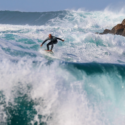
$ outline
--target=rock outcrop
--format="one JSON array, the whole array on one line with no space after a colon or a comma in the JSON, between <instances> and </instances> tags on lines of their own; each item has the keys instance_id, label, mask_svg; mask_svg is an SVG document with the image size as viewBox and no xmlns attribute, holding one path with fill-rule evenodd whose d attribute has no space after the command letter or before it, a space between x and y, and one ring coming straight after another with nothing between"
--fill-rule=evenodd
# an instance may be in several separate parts
<instances>
[{"instance_id":1,"label":"rock outcrop","mask_svg":"<svg viewBox=\"0 0 125 125\"><path fill-rule=\"evenodd\" d=\"M123 25L125 25L125 18L122 22Z\"/></svg>"},{"instance_id":2,"label":"rock outcrop","mask_svg":"<svg viewBox=\"0 0 125 125\"><path fill-rule=\"evenodd\" d=\"M116 35L114 34L125 36L125 19L124 19L121 24L118 24L111 29L112 30L106 29L102 32L104 33L98 33L101 34L108 34L108 33L112 34Z\"/></svg>"}]
</instances>

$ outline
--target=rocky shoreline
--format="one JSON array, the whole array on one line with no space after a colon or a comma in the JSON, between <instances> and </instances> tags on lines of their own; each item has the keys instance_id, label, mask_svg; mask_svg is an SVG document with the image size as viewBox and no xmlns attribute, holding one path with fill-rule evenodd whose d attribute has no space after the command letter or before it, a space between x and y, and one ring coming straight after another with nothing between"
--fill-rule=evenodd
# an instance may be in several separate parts
<instances>
[{"instance_id":1,"label":"rocky shoreline","mask_svg":"<svg viewBox=\"0 0 125 125\"><path fill-rule=\"evenodd\" d=\"M119 35L125 36L125 19L124 19L121 24L118 24L111 29L112 30L106 29L102 32L104 33L98 33L101 34L109 34L107 33L112 34L116 35L114 34Z\"/></svg>"}]
</instances>

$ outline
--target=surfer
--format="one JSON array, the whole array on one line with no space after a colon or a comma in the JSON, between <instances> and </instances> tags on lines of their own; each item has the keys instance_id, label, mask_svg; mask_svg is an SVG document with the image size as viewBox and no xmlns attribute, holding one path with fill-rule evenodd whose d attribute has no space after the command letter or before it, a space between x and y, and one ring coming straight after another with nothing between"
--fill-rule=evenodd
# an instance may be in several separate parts
<instances>
[{"instance_id":1,"label":"surfer","mask_svg":"<svg viewBox=\"0 0 125 125\"><path fill-rule=\"evenodd\" d=\"M53 36L50 34L49 33L47 40L46 38L40 46L42 47L44 43L48 40L50 40L50 41L47 45L47 51L52 51L54 44L57 44L58 41L57 40L65 41L60 38ZM51 50L49 50L49 45L51 45Z\"/></svg>"}]
</instances>

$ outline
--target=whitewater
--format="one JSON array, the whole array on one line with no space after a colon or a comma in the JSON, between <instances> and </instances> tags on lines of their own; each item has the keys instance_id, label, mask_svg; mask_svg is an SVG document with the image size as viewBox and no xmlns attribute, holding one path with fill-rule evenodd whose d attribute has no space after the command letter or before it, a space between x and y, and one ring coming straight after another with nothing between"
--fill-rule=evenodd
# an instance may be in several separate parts
<instances>
[{"instance_id":1,"label":"whitewater","mask_svg":"<svg viewBox=\"0 0 125 125\"><path fill-rule=\"evenodd\" d=\"M96 32L102 32L105 28L110 29L117 24L122 22L125 16L124 12L114 12L106 9L102 11L96 11L70 10L51 12L29 12L7 11L0 11L0 125L124 125L125 123L125 37L118 35L107 34L103 35L96 34ZM65 40L64 42L58 41L53 50L53 54L48 54L43 51L46 49L46 43L40 48L41 43L47 38L49 33Z\"/></svg>"}]
</instances>

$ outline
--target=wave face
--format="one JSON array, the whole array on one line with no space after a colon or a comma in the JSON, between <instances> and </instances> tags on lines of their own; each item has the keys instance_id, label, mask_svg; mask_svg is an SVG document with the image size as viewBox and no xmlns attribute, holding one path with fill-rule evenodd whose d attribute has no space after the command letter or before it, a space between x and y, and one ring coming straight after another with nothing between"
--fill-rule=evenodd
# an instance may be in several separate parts
<instances>
[{"instance_id":1,"label":"wave face","mask_svg":"<svg viewBox=\"0 0 125 125\"><path fill-rule=\"evenodd\" d=\"M125 16L123 13L114 13L108 10L100 11L94 11L90 12L78 10L79 11L67 10L68 11L49 12L39 13L0 11L0 124L11 125L56 125L54 124L63 125L119 125L124 125L125 121L125 39L123 36L107 34L108 35L100 35L94 33L96 32L100 32L107 28L111 28L118 23L121 23ZM65 42L58 41L53 50L54 54L50 54L43 51L46 49L46 44L40 49L40 45L43 41L50 33L65 40Z\"/></svg>"},{"instance_id":2,"label":"wave face","mask_svg":"<svg viewBox=\"0 0 125 125\"><path fill-rule=\"evenodd\" d=\"M11 11L0 11L0 24L7 24L20 25L24 25L28 24L29 25L43 25L47 23L50 19L57 18L57 17L61 19L62 18L66 15L67 11L51 12L27 12Z\"/></svg>"}]
</instances>

